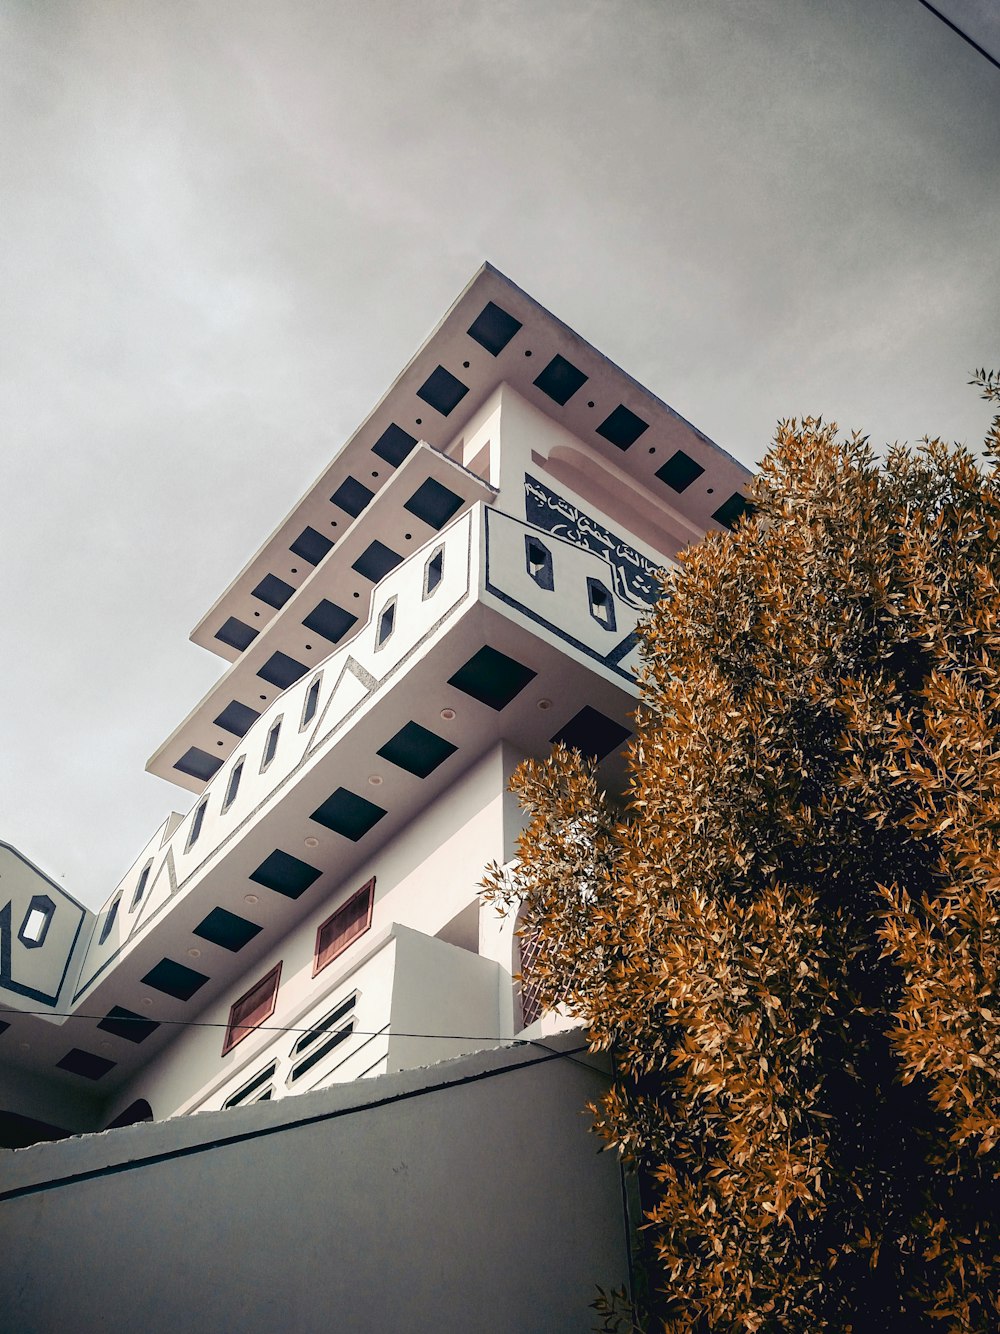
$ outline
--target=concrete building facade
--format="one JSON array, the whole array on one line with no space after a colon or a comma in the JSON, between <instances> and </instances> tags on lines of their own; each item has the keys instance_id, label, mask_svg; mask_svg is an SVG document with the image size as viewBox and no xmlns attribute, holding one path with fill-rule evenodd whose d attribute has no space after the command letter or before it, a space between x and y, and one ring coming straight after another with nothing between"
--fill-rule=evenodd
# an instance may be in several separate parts
<instances>
[{"instance_id":1,"label":"concrete building facade","mask_svg":"<svg viewBox=\"0 0 1000 1334\"><path fill-rule=\"evenodd\" d=\"M506 787L515 764L561 740L598 758L604 784L619 788L635 700L636 622L659 594L659 573L688 542L737 520L746 469L494 269L486 264L332 463L193 630L192 639L225 661L220 679L152 756L147 768L195 796L188 812L168 815L97 913L86 910L15 849L0 844L0 1110L8 1144L142 1120L224 1111L399 1073L554 1030L560 1021L525 1008L515 927L480 901L484 864L512 858L521 815Z\"/></svg>"}]
</instances>

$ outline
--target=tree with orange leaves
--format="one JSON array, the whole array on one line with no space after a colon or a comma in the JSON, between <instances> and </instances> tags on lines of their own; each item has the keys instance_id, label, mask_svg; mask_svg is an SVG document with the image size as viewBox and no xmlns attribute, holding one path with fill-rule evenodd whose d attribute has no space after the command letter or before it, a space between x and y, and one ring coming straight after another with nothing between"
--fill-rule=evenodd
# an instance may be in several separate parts
<instances>
[{"instance_id":1,"label":"tree with orange leaves","mask_svg":"<svg viewBox=\"0 0 1000 1334\"><path fill-rule=\"evenodd\" d=\"M936 440L877 459L865 440L814 419L784 422L750 490L751 511L731 535L711 535L687 551L642 630L644 670L624 808L604 796L587 761L565 749L521 766L514 783L528 817L514 866L489 868L485 888L501 907L520 901L538 946L532 979L549 1006L563 1005L583 1020L593 1049L614 1052L618 1077L595 1111L597 1129L641 1175L648 1293L642 1327L680 1334L714 1331L1000 1330L1000 611L1000 416L994 417L983 458ZM983 396L1000 404L1000 376L977 373Z\"/></svg>"}]
</instances>

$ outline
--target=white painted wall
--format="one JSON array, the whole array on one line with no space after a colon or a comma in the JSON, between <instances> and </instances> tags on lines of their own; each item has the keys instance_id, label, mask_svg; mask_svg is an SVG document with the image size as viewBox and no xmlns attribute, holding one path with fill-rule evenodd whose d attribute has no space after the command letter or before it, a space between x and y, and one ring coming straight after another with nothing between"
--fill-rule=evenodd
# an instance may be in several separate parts
<instances>
[{"instance_id":1,"label":"white painted wall","mask_svg":"<svg viewBox=\"0 0 1000 1334\"><path fill-rule=\"evenodd\" d=\"M4 1327L25 1334L72 1330L79 1334L193 1334L343 1331L360 1334L579 1334L592 1327L595 1286L618 1287L628 1278L618 1158L601 1153L581 1109L606 1086L603 1069L574 1036L553 1040L583 1065L538 1048L505 1049L273 1103L115 1131L13 1153L0 1186L0 1310Z\"/></svg>"}]
</instances>

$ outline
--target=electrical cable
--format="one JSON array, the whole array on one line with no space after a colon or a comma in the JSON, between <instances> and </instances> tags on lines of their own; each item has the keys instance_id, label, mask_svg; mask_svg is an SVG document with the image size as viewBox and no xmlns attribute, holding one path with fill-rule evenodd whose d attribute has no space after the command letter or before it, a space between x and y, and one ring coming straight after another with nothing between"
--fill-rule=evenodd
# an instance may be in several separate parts
<instances>
[{"instance_id":1,"label":"electrical cable","mask_svg":"<svg viewBox=\"0 0 1000 1334\"><path fill-rule=\"evenodd\" d=\"M1000 61L984 48L976 42L973 38L927 0L919 0L920 3L993 65L1000 70Z\"/></svg>"}]
</instances>

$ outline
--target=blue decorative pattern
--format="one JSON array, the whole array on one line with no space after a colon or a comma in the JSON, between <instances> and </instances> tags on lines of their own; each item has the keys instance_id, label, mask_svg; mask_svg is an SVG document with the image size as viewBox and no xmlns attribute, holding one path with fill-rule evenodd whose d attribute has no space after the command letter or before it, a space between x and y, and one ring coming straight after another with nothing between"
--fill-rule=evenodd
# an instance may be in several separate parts
<instances>
[{"instance_id":1,"label":"blue decorative pattern","mask_svg":"<svg viewBox=\"0 0 1000 1334\"><path fill-rule=\"evenodd\" d=\"M612 565L617 593L631 603L655 604L660 595L659 567L624 542L619 537L537 479L525 473L526 520L533 526L552 533L571 543L604 557Z\"/></svg>"}]
</instances>

